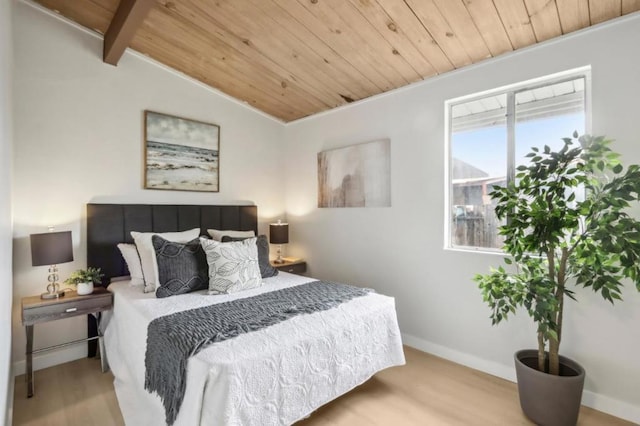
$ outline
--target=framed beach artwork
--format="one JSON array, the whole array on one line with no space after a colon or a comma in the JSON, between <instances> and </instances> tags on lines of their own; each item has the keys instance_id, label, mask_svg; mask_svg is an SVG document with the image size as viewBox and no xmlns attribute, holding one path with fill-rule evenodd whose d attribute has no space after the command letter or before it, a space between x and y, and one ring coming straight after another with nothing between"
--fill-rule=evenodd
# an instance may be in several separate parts
<instances>
[{"instance_id":1,"label":"framed beach artwork","mask_svg":"<svg viewBox=\"0 0 640 426\"><path fill-rule=\"evenodd\" d=\"M318 207L391 207L390 170L390 139L383 139L375 141L322 152L318 153Z\"/></svg>"},{"instance_id":2,"label":"framed beach artwork","mask_svg":"<svg viewBox=\"0 0 640 426\"><path fill-rule=\"evenodd\" d=\"M219 161L220 127L216 125L168 115L150 111L145 111L145 143L144 185L145 189L157 189L191 191L219 192Z\"/></svg>"}]
</instances>

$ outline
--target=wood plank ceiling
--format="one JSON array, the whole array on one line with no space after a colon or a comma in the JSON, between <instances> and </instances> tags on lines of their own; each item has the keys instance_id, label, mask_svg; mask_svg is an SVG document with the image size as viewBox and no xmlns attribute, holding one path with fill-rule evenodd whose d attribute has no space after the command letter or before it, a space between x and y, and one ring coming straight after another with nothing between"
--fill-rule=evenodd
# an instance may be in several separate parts
<instances>
[{"instance_id":1,"label":"wood plank ceiling","mask_svg":"<svg viewBox=\"0 0 640 426\"><path fill-rule=\"evenodd\" d=\"M287 122L387 91L627 14L640 10L640 0L157 0L136 32L129 47ZM120 0L35 0L41 4L86 27L105 35L119 5Z\"/></svg>"}]
</instances>

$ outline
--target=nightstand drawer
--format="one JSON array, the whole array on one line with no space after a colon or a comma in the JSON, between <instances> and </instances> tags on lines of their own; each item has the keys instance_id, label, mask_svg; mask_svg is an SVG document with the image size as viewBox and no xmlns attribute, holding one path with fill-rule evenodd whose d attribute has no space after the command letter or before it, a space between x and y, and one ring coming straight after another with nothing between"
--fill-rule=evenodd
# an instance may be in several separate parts
<instances>
[{"instance_id":1,"label":"nightstand drawer","mask_svg":"<svg viewBox=\"0 0 640 426\"><path fill-rule=\"evenodd\" d=\"M306 272L306 263L302 262L304 263L299 263L287 265L278 266L277 269L281 271L296 274L301 274L305 272Z\"/></svg>"},{"instance_id":2,"label":"nightstand drawer","mask_svg":"<svg viewBox=\"0 0 640 426\"><path fill-rule=\"evenodd\" d=\"M112 294L108 293L97 297L75 297L68 301L63 301L63 298L59 299L58 303L48 304L44 304L41 306L34 306L23 309L23 323L26 325L47 321L59 319L102 311L111 308L112 304Z\"/></svg>"}]
</instances>

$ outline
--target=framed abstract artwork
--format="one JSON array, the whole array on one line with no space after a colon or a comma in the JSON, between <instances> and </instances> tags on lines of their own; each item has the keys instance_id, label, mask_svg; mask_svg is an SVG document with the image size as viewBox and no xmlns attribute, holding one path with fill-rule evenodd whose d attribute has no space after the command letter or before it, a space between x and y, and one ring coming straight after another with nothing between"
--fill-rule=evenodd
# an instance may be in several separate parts
<instances>
[{"instance_id":1,"label":"framed abstract artwork","mask_svg":"<svg viewBox=\"0 0 640 426\"><path fill-rule=\"evenodd\" d=\"M144 159L144 189L157 189L191 191L219 192L219 165L220 127L216 125L145 110Z\"/></svg>"},{"instance_id":2,"label":"framed abstract artwork","mask_svg":"<svg viewBox=\"0 0 640 426\"><path fill-rule=\"evenodd\" d=\"M317 159L318 169L318 207L391 207L390 170L390 139L383 139L376 141L320 152Z\"/></svg>"}]
</instances>

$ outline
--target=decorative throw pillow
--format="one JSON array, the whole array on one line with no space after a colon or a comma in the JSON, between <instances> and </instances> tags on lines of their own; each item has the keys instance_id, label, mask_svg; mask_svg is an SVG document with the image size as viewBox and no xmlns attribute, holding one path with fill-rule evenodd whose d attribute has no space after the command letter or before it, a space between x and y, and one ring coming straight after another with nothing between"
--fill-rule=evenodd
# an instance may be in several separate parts
<instances>
[{"instance_id":1,"label":"decorative throw pillow","mask_svg":"<svg viewBox=\"0 0 640 426\"><path fill-rule=\"evenodd\" d=\"M144 292L155 292L158 278L157 267L155 257L155 252L152 243L152 235L158 235L169 241L185 243L199 237L200 231L199 227L194 229L182 232L160 233L148 232L144 233L132 231L131 233L140 256L143 275L145 282Z\"/></svg>"},{"instance_id":2,"label":"decorative throw pillow","mask_svg":"<svg viewBox=\"0 0 640 426\"><path fill-rule=\"evenodd\" d=\"M210 235L213 240L221 242L224 236L228 236L234 238L248 238L255 237L255 233L253 230L249 231L225 230L207 229L207 233Z\"/></svg>"},{"instance_id":3,"label":"decorative throw pillow","mask_svg":"<svg viewBox=\"0 0 640 426\"><path fill-rule=\"evenodd\" d=\"M130 285L144 285L144 277L142 271L141 261L135 244L120 243L117 246L121 253L127 265L129 271L130 279Z\"/></svg>"},{"instance_id":4,"label":"decorative throw pillow","mask_svg":"<svg viewBox=\"0 0 640 426\"><path fill-rule=\"evenodd\" d=\"M185 243L171 242L157 235L152 235L152 243L155 251L158 270L158 286L156 290L156 297L161 298L206 289L208 285L208 266L204 251L197 238Z\"/></svg>"},{"instance_id":5,"label":"decorative throw pillow","mask_svg":"<svg viewBox=\"0 0 640 426\"><path fill-rule=\"evenodd\" d=\"M255 236L242 241L222 243L217 241L200 238L200 242L205 252L209 269L209 294L224 294L237 292L262 286L262 281L258 264L258 256Z\"/></svg>"},{"instance_id":6,"label":"decorative throw pillow","mask_svg":"<svg viewBox=\"0 0 640 426\"><path fill-rule=\"evenodd\" d=\"M269 257L269 244L266 235L259 235L256 242L257 246L258 254L258 260L261 276L263 278L267 278L272 277L278 275L279 271L271 265ZM235 238L226 235L222 237L222 242L239 241L246 239L247 238Z\"/></svg>"}]
</instances>

